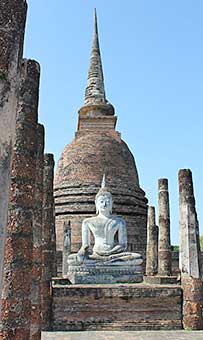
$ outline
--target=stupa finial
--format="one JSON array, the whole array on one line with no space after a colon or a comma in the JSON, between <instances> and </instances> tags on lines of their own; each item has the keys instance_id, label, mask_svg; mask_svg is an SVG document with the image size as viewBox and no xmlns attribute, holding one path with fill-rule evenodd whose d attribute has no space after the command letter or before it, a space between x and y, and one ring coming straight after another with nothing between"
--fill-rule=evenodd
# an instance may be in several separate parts
<instances>
[{"instance_id":1,"label":"stupa finial","mask_svg":"<svg viewBox=\"0 0 203 340\"><path fill-rule=\"evenodd\" d=\"M85 105L106 104L107 102L105 95L104 82L103 74L101 57L99 43L98 26L97 21L97 17L96 8L94 11L94 26L93 41L90 60L90 64L88 74L88 78L87 85L85 93Z\"/></svg>"},{"instance_id":2,"label":"stupa finial","mask_svg":"<svg viewBox=\"0 0 203 340\"><path fill-rule=\"evenodd\" d=\"M94 10L94 37L96 34L98 42L98 48L99 46L98 31L97 16L97 12L95 7Z\"/></svg>"}]
</instances>

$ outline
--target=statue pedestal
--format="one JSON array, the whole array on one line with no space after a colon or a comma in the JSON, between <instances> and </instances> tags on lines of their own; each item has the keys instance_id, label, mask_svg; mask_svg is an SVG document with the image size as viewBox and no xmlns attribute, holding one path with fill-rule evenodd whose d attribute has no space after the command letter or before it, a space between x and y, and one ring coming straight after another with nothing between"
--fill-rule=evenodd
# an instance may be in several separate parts
<instances>
[{"instance_id":1,"label":"statue pedestal","mask_svg":"<svg viewBox=\"0 0 203 340\"><path fill-rule=\"evenodd\" d=\"M72 284L101 284L122 283L139 283L143 281L143 273L142 266L128 266L126 265L122 267L117 265L111 266L102 264L98 265L91 266L87 266L83 265L79 266L70 266L67 274L67 278L71 281Z\"/></svg>"}]
</instances>

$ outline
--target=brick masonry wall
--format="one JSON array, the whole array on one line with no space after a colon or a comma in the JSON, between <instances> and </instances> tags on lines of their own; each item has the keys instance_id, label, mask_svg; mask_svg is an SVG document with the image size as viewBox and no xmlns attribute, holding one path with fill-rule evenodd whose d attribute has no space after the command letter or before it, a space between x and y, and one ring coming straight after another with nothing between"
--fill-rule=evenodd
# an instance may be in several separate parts
<instances>
[{"instance_id":1,"label":"brick masonry wall","mask_svg":"<svg viewBox=\"0 0 203 340\"><path fill-rule=\"evenodd\" d=\"M62 287L57 286L53 287L53 328L55 331L96 330L152 330L161 329L165 330L172 329L182 329L182 289L177 286L149 286L141 284L132 285L128 284L124 285L73 285Z\"/></svg>"}]
</instances>

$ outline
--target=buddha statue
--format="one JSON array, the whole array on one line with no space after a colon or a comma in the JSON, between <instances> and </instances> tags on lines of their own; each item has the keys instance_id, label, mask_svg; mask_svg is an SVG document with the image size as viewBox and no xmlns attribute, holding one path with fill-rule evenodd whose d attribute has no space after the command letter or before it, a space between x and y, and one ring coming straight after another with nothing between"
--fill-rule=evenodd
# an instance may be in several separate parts
<instances>
[{"instance_id":1,"label":"buddha statue","mask_svg":"<svg viewBox=\"0 0 203 340\"><path fill-rule=\"evenodd\" d=\"M123 218L113 215L112 214L112 206L113 202L111 193L107 189L105 183L105 176L104 174L101 187L95 198L96 212L96 216L85 219L82 224L82 245L78 253L69 255L68 260L68 267L70 272L80 268L80 272L84 270L87 273L91 268L91 275L102 269L104 273L106 268L108 273L110 269L115 270L119 270L119 273L129 271L137 272L141 273L143 260L141 255L137 253L132 253L127 251L127 231L126 224ZM92 233L94 240L93 248L91 250L90 236ZM117 234L117 243L115 240Z\"/></svg>"}]
</instances>

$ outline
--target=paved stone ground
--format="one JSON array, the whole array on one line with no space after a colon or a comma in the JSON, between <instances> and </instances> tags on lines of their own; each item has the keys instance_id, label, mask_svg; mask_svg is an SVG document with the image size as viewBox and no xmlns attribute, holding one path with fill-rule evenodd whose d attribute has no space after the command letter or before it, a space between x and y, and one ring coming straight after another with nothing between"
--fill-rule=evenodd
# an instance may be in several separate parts
<instances>
[{"instance_id":1,"label":"paved stone ground","mask_svg":"<svg viewBox=\"0 0 203 340\"><path fill-rule=\"evenodd\" d=\"M125 331L121 332L115 331L111 332L107 331L95 332L97 331L86 331L84 332L46 332L42 333L42 340L203 340L203 331L133 331L129 332Z\"/></svg>"}]
</instances>

